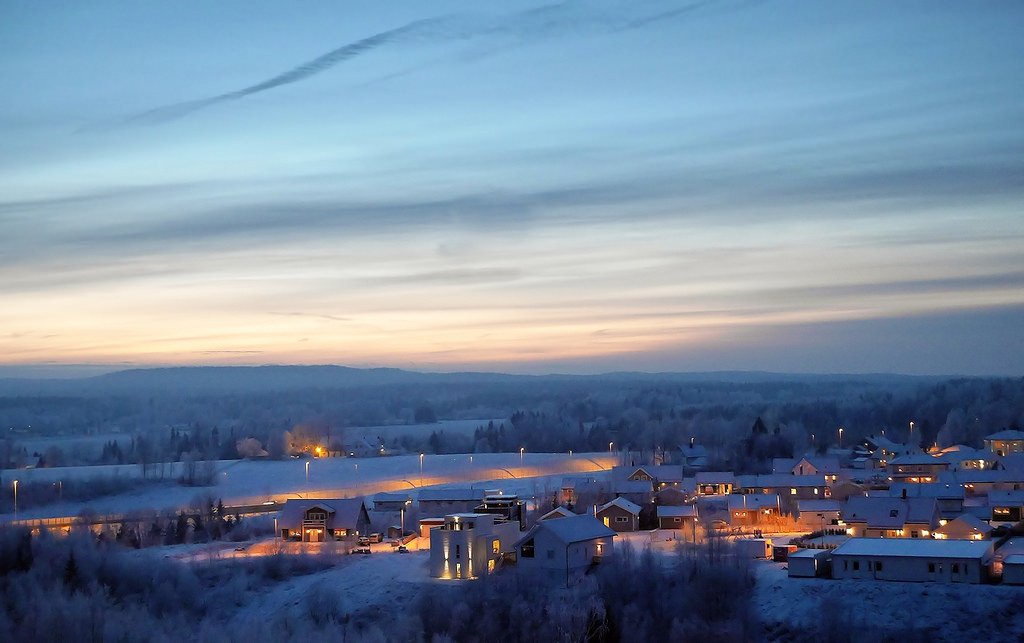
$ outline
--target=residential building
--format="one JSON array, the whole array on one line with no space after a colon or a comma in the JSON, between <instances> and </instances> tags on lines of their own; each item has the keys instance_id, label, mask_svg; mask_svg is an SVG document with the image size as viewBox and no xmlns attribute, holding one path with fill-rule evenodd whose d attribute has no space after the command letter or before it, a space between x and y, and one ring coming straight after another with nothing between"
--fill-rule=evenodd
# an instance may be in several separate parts
<instances>
[{"instance_id":1,"label":"residential building","mask_svg":"<svg viewBox=\"0 0 1024 643\"><path fill-rule=\"evenodd\" d=\"M982 583L987 580L993 556L993 547L991 541L956 540L865 538L851 538L832 551L832 577L838 579L854 578L893 581Z\"/></svg>"},{"instance_id":2,"label":"residential building","mask_svg":"<svg viewBox=\"0 0 1024 643\"><path fill-rule=\"evenodd\" d=\"M989 435L984 438L985 449L998 456L1004 456L1014 453L1024 452L1024 431L1016 430L1005 430Z\"/></svg>"},{"instance_id":3,"label":"residential building","mask_svg":"<svg viewBox=\"0 0 1024 643\"><path fill-rule=\"evenodd\" d=\"M963 540L987 540L991 538L993 528L990 524L971 514L964 514L939 526L933 534L936 539Z\"/></svg>"},{"instance_id":4,"label":"residential building","mask_svg":"<svg viewBox=\"0 0 1024 643\"><path fill-rule=\"evenodd\" d=\"M425 517L442 517L450 514L471 512L483 501L485 494L485 489L463 488L426 488L419 491L418 496L419 514Z\"/></svg>"},{"instance_id":5,"label":"residential building","mask_svg":"<svg viewBox=\"0 0 1024 643\"><path fill-rule=\"evenodd\" d=\"M527 574L534 578L545 578L568 586L579 581L594 565L613 558L613 547L614 531L589 515L580 515L561 519L540 521L515 544L517 572Z\"/></svg>"},{"instance_id":6,"label":"residential building","mask_svg":"<svg viewBox=\"0 0 1024 643\"><path fill-rule=\"evenodd\" d=\"M830 569L829 563L831 556L829 550L817 549L802 549L787 554L788 577L813 577L828 576Z\"/></svg>"},{"instance_id":7,"label":"residential building","mask_svg":"<svg viewBox=\"0 0 1024 643\"><path fill-rule=\"evenodd\" d=\"M369 533L370 522L368 513L362 498L348 499L290 499L286 501L280 512L277 522L280 538L287 540L299 540L305 542L321 542L332 539L337 540Z\"/></svg>"},{"instance_id":8,"label":"residential building","mask_svg":"<svg viewBox=\"0 0 1024 643\"><path fill-rule=\"evenodd\" d=\"M618 497L599 507L596 512L596 518L606 526L617 532L630 532L639 530L639 515L641 510L640 506L622 497Z\"/></svg>"},{"instance_id":9,"label":"residential building","mask_svg":"<svg viewBox=\"0 0 1024 643\"><path fill-rule=\"evenodd\" d=\"M525 526L525 518L523 510L523 503L517 495L498 492L486 494L482 503L474 508L474 512L480 514L493 514L499 516L500 520L517 522L521 531Z\"/></svg>"},{"instance_id":10,"label":"residential building","mask_svg":"<svg viewBox=\"0 0 1024 643\"><path fill-rule=\"evenodd\" d=\"M456 579L474 579L493 572L504 555L512 553L521 533L518 522L501 520L500 516L494 514L458 513L445 516L443 524L429 531L430 539L430 575L435 578Z\"/></svg>"},{"instance_id":11,"label":"residential building","mask_svg":"<svg viewBox=\"0 0 1024 643\"><path fill-rule=\"evenodd\" d=\"M577 514L563 506L558 506L540 517L539 521L564 518L576 516Z\"/></svg>"},{"instance_id":12,"label":"residential building","mask_svg":"<svg viewBox=\"0 0 1024 643\"><path fill-rule=\"evenodd\" d=\"M698 515L697 507L694 503L690 505L672 506L657 506L657 515L659 528L664 529L681 529L694 530Z\"/></svg>"},{"instance_id":13,"label":"residential building","mask_svg":"<svg viewBox=\"0 0 1024 643\"><path fill-rule=\"evenodd\" d=\"M936 482L932 483L893 483L887 492L890 497L905 498L934 498L939 510L940 518L949 519L955 518L964 512L965 488L962 484L943 482Z\"/></svg>"},{"instance_id":14,"label":"residential building","mask_svg":"<svg viewBox=\"0 0 1024 643\"><path fill-rule=\"evenodd\" d=\"M950 467L950 463L942 458L937 458L924 453L905 455L897 457L888 462L887 469L890 478L895 482L924 483L937 482L940 473L947 471Z\"/></svg>"},{"instance_id":15,"label":"residential building","mask_svg":"<svg viewBox=\"0 0 1024 643\"><path fill-rule=\"evenodd\" d=\"M780 509L782 513L793 514L797 513L797 504L799 500L825 499L830 497L830 491L823 474L794 475L789 473L780 474L746 475L737 476L735 490L740 493L775 494L780 498Z\"/></svg>"},{"instance_id":16,"label":"residential building","mask_svg":"<svg viewBox=\"0 0 1024 643\"><path fill-rule=\"evenodd\" d=\"M1013 523L1024 520L1024 490L1000 490L988 492L988 503L991 510L991 520L999 522L1008 522Z\"/></svg>"},{"instance_id":17,"label":"residential building","mask_svg":"<svg viewBox=\"0 0 1024 643\"><path fill-rule=\"evenodd\" d=\"M728 496L729 523L733 526L750 526L759 524L770 517L778 517L780 513L780 500L778 494L752 494L733 494Z\"/></svg>"},{"instance_id":18,"label":"residential building","mask_svg":"<svg viewBox=\"0 0 1024 643\"><path fill-rule=\"evenodd\" d=\"M399 512L404 509L407 511L412 504L412 496L405 493L379 493L373 496L373 507L375 511L384 511Z\"/></svg>"},{"instance_id":19,"label":"residential building","mask_svg":"<svg viewBox=\"0 0 1024 643\"><path fill-rule=\"evenodd\" d=\"M696 490L699 495L728 495L732 493L736 480L733 472L698 472L696 475Z\"/></svg>"},{"instance_id":20,"label":"residential building","mask_svg":"<svg viewBox=\"0 0 1024 643\"><path fill-rule=\"evenodd\" d=\"M1013 585L1024 585L1024 555L1020 554L1015 554L1006 557L1003 561L1002 566L1002 579L1004 584Z\"/></svg>"},{"instance_id":21,"label":"residential building","mask_svg":"<svg viewBox=\"0 0 1024 643\"><path fill-rule=\"evenodd\" d=\"M708 465L709 461L709 454L707 448L702 445L696 443L694 438L691 438L689 444L679 447L681 464L685 468L692 471L705 469Z\"/></svg>"},{"instance_id":22,"label":"residential building","mask_svg":"<svg viewBox=\"0 0 1024 643\"><path fill-rule=\"evenodd\" d=\"M939 526L939 512L935 498L850 497L842 511L842 518L847 526L847 534L859 538L930 538L935 529Z\"/></svg>"},{"instance_id":23,"label":"residential building","mask_svg":"<svg viewBox=\"0 0 1024 643\"><path fill-rule=\"evenodd\" d=\"M798 500L797 505L797 511L795 517L800 528L809 531L820 531L840 533L845 533L846 528L841 519L841 504L838 500L830 499L822 499L820 500Z\"/></svg>"}]
</instances>

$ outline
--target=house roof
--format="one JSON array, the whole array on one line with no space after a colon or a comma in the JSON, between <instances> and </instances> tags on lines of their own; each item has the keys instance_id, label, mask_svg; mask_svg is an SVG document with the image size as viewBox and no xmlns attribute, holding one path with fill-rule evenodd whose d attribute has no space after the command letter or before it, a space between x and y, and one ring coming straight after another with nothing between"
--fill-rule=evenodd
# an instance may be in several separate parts
<instances>
[{"instance_id":1,"label":"house roof","mask_svg":"<svg viewBox=\"0 0 1024 643\"><path fill-rule=\"evenodd\" d=\"M733 484L735 481L735 475L731 472L698 472L695 477L697 484L707 484L726 483Z\"/></svg>"},{"instance_id":2,"label":"house roof","mask_svg":"<svg viewBox=\"0 0 1024 643\"><path fill-rule=\"evenodd\" d=\"M619 479L612 482L611 488L614 493L650 493L653 489L653 483L649 480L635 480Z\"/></svg>"},{"instance_id":3,"label":"house roof","mask_svg":"<svg viewBox=\"0 0 1024 643\"><path fill-rule=\"evenodd\" d=\"M365 512L364 498L336 499L290 499L286 501L280 512L280 522L284 525L293 525L301 523L305 512L313 508L324 508L330 515L329 526L350 529L356 529L361 514Z\"/></svg>"},{"instance_id":4,"label":"house roof","mask_svg":"<svg viewBox=\"0 0 1024 643\"><path fill-rule=\"evenodd\" d=\"M947 534L956 530L965 528L969 530L984 534L990 533L993 529L993 527L979 518L969 513L965 513L935 530L935 533L942 534Z\"/></svg>"},{"instance_id":5,"label":"house roof","mask_svg":"<svg viewBox=\"0 0 1024 643\"><path fill-rule=\"evenodd\" d=\"M822 473L833 474L838 474L841 468L840 461L837 457L811 455L803 457L795 460L791 469L799 465L801 461L805 460L817 470Z\"/></svg>"},{"instance_id":6,"label":"house roof","mask_svg":"<svg viewBox=\"0 0 1024 643\"><path fill-rule=\"evenodd\" d=\"M847 522L864 522L868 528L889 529L898 529L909 523L930 523L935 515L937 508L935 498L916 498L866 497L856 496L850 498L842 512L843 519Z\"/></svg>"},{"instance_id":7,"label":"house roof","mask_svg":"<svg viewBox=\"0 0 1024 643\"><path fill-rule=\"evenodd\" d=\"M964 499L965 490L962 484L953 484L941 483L895 483L891 485L888 495L892 497L912 497L946 499Z\"/></svg>"},{"instance_id":8,"label":"house roof","mask_svg":"<svg viewBox=\"0 0 1024 643\"><path fill-rule=\"evenodd\" d=\"M374 503L381 502L404 502L411 501L412 498L409 494L380 492L374 495L373 498Z\"/></svg>"},{"instance_id":9,"label":"house roof","mask_svg":"<svg viewBox=\"0 0 1024 643\"><path fill-rule=\"evenodd\" d=\"M690 458L696 458L707 457L708 451L702 444L696 444L692 446L687 444L679 447L680 450L685 457Z\"/></svg>"},{"instance_id":10,"label":"house roof","mask_svg":"<svg viewBox=\"0 0 1024 643\"><path fill-rule=\"evenodd\" d=\"M1017 505L1024 506L1024 490L993 490L988 492L988 502L990 506L995 505Z\"/></svg>"},{"instance_id":11,"label":"house roof","mask_svg":"<svg viewBox=\"0 0 1024 643\"><path fill-rule=\"evenodd\" d=\"M639 465L641 466L615 467L611 476L625 478L630 476L641 470L660 482L673 482L682 480L682 466L666 465Z\"/></svg>"},{"instance_id":12,"label":"house roof","mask_svg":"<svg viewBox=\"0 0 1024 643\"><path fill-rule=\"evenodd\" d=\"M1024 431L1008 429L1003 430L984 437L985 440L996 440L1009 441L1024 440Z\"/></svg>"},{"instance_id":13,"label":"house roof","mask_svg":"<svg viewBox=\"0 0 1024 643\"><path fill-rule=\"evenodd\" d=\"M482 501L486 491L482 489L464 488L427 488L419 491L418 497L419 501Z\"/></svg>"},{"instance_id":14,"label":"house roof","mask_svg":"<svg viewBox=\"0 0 1024 643\"><path fill-rule=\"evenodd\" d=\"M600 506L597 510L598 513L602 512L611 507L616 506L634 515L639 514L641 510L640 506L622 497L618 497Z\"/></svg>"},{"instance_id":15,"label":"house roof","mask_svg":"<svg viewBox=\"0 0 1024 643\"><path fill-rule=\"evenodd\" d=\"M576 515L578 515L563 506L559 506L540 517L540 521L559 518L571 517Z\"/></svg>"},{"instance_id":16,"label":"house roof","mask_svg":"<svg viewBox=\"0 0 1024 643\"><path fill-rule=\"evenodd\" d=\"M1012 555L1005 557L1003 561L1003 565L1024 565L1024 554L1012 554Z\"/></svg>"},{"instance_id":17,"label":"house roof","mask_svg":"<svg viewBox=\"0 0 1024 643\"><path fill-rule=\"evenodd\" d=\"M983 559L992 552L992 543L988 541L916 539L898 538L851 538L832 551L834 556L875 556L914 557L968 559Z\"/></svg>"},{"instance_id":18,"label":"house roof","mask_svg":"<svg viewBox=\"0 0 1024 643\"><path fill-rule=\"evenodd\" d=\"M797 505L799 513L810 512L825 512L838 511L842 508L839 500L822 500L798 500Z\"/></svg>"},{"instance_id":19,"label":"house roof","mask_svg":"<svg viewBox=\"0 0 1024 643\"><path fill-rule=\"evenodd\" d=\"M786 487L822 487L826 485L824 474L806 475L795 475L786 473L778 474L742 475L736 477L736 485L742 488L763 488Z\"/></svg>"},{"instance_id":20,"label":"house roof","mask_svg":"<svg viewBox=\"0 0 1024 643\"><path fill-rule=\"evenodd\" d=\"M984 470L962 469L954 472L943 472L940 479L944 482L975 483L1016 482L1024 482L1024 470Z\"/></svg>"},{"instance_id":21,"label":"house roof","mask_svg":"<svg viewBox=\"0 0 1024 643\"><path fill-rule=\"evenodd\" d=\"M528 539L533 537L540 531L546 531L562 543L568 544L608 537L614 537L616 533L600 521L590 515L582 514L555 520L540 521L532 528L517 542L516 546Z\"/></svg>"},{"instance_id":22,"label":"house roof","mask_svg":"<svg viewBox=\"0 0 1024 643\"><path fill-rule=\"evenodd\" d=\"M889 461L889 465L925 465L948 464L945 460L923 453L914 453L916 454L901 455Z\"/></svg>"},{"instance_id":23,"label":"house roof","mask_svg":"<svg viewBox=\"0 0 1024 643\"><path fill-rule=\"evenodd\" d=\"M668 517L695 517L697 514L697 510L696 505L683 505L679 506L657 506L657 518Z\"/></svg>"},{"instance_id":24,"label":"house roof","mask_svg":"<svg viewBox=\"0 0 1024 643\"><path fill-rule=\"evenodd\" d=\"M729 511L742 510L757 510L768 507L777 507L779 503L779 498L778 494L733 494L728 496Z\"/></svg>"}]
</instances>

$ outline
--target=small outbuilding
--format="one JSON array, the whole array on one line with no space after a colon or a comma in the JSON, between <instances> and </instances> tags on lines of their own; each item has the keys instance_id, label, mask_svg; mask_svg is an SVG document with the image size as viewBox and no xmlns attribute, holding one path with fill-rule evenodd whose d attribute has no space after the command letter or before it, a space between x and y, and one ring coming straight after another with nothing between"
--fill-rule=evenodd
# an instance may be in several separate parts
<instances>
[{"instance_id":1,"label":"small outbuilding","mask_svg":"<svg viewBox=\"0 0 1024 643\"><path fill-rule=\"evenodd\" d=\"M801 549L788 554L788 577L816 577L827 576L829 571L830 551L822 549Z\"/></svg>"},{"instance_id":2,"label":"small outbuilding","mask_svg":"<svg viewBox=\"0 0 1024 643\"><path fill-rule=\"evenodd\" d=\"M773 559L773 551L772 540L767 538L736 539L735 544L739 557L761 559Z\"/></svg>"},{"instance_id":3,"label":"small outbuilding","mask_svg":"<svg viewBox=\"0 0 1024 643\"><path fill-rule=\"evenodd\" d=\"M1005 584L1020 585L1024 585L1024 554L1014 554L1006 557L1003 561L1003 572L1002 579Z\"/></svg>"},{"instance_id":4,"label":"small outbuilding","mask_svg":"<svg viewBox=\"0 0 1024 643\"><path fill-rule=\"evenodd\" d=\"M696 505L684 505L680 506L657 506L657 518L661 529L686 529L694 527L694 522L698 517Z\"/></svg>"},{"instance_id":5,"label":"small outbuilding","mask_svg":"<svg viewBox=\"0 0 1024 643\"><path fill-rule=\"evenodd\" d=\"M981 583L986 580L993 557L992 541L886 538L851 538L832 552L832 577L838 579L850 578L895 581L965 583Z\"/></svg>"}]
</instances>

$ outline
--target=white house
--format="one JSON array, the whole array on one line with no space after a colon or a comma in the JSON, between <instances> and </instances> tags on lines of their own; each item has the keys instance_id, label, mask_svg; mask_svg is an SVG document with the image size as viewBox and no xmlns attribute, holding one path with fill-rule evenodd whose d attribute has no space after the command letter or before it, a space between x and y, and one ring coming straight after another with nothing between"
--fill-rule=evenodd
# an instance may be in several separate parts
<instances>
[{"instance_id":1,"label":"white house","mask_svg":"<svg viewBox=\"0 0 1024 643\"><path fill-rule=\"evenodd\" d=\"M540 521L519 540L515 547L518 572L537 578L544 578L568 586L581 579L593 565L606 561L613 557L613 540L616 533L588 514L553 520Z\"/></svg>"},{"instance_id":2,"label":"white house","mask_svg":"<svg viewBox=\"0 0 1024 643\"><path fill-rule=\"evenodd\" d=\"M851 497L841 513L849 535L856 537L883 538L930 538L932 533L939 525L939 513L935 498Z\"/></svg>"},{"instance_id":3,"label":"white house","mask_svg":"<svg viewBox=\"0 0 1024 643\"><path fill-rule=\"evenodd\" d=\"M832 577L838 579L854 578L893 581L982 583L986 581L993 554L991 541L869 538L851 538L832 551Z\"/></svg>"},{"instance_id":4,"label":"white house","mask_svg":"<svg viewBox=\"0 0 1024 643\"><path fill-rule=\"evenodd\" d=\"M815 577L827 575L829 569L830 551L821 549L801 549L787 554L788 577Z\"/></svg>"},{"instance_id":5,"label":"white house","mask_svg":"<svg viewBox=\"0 0 1024 643\"><path fill-rule=\"evenodd\" d=\"M521 534L518 521L501 521L496 514L459 513L445 516L444 524L430 530L430 575L435 578L456 579L471 579L480 577L493 571L504 554L510 554L514 549L514 544Z\"/></svg>"},{"instance_id":6,"label":"white house","mask_svg":"<svg viewBox=\"0 0 1024 643\"><path fill-rule=\"evenodd\" d=\"M1003 576L1002 574L1003 583L1015 585L1024 585L1024 554L1015 554L1006 557L1003 561Z\"/></svg>"},{"instance_id":7,"label":"white house","mask_svg":"<svg viewBox=\"0 0 1024 643\"><path fill-rule=\"evenodd\" d=\"M934 533L935 539L942 539L957 540L961 539L972 540L986 540L991 538L993 527L979 518L971 514L964 514L937 528Z\"/></svg>"}]
</instances>

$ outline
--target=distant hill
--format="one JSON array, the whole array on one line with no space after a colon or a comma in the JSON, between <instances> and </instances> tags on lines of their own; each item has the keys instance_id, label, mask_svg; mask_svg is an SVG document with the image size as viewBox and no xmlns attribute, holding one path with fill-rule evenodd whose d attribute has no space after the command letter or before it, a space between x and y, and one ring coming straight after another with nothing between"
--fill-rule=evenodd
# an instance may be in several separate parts
<instances>
[{"instance_id":1,"label":"distant hill","mask_svg":"<svg viewBox=\"0 0 1024 643\"><path fill-rule=\"evenodd\" d=\"M255 392L304 389L339 389L375 386L430 384L544 382L560 383L598 381L699 383L706 382L750 383L795 382L867 382L896 385L940 380L944 378L885 374L796 374L734 371L679 373L616 372L594 375L555 374L549 375L518 375L482 372L459 372L451 373L421 372L390 368L357 368L335 365L267 365L263 366L207 366L131 369L91 377L71 379L0 379L0 396L135 394L169 392L193 394L235 392Z\"/></svg>"}]
</instances>

